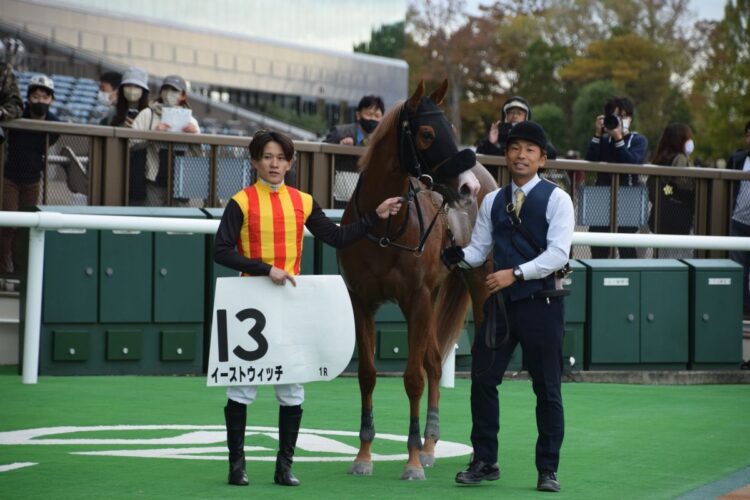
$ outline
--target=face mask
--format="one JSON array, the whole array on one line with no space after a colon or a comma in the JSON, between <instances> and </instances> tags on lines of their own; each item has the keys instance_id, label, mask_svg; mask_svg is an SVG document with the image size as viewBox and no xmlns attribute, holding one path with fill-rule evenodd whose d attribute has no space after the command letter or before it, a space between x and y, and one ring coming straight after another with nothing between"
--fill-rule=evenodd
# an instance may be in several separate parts
<instances>
[{"instance_id":1,"label":"face mask","mask_svg":"<svg viewBox=\"0 0 750 500\"><path fill-rule=\"evenodd\" d=\"M629 131L629 127L631 123L632 119L630 118L622 118L621 120L623 133L627 133Z\"/></svg>"},{"instance_id":2,"label":"face mask","mask_svg":"<svg viewBox=\"0 0 750 500\"><path fill-rule=\"evenodd\" d=\"M99 90L97 96L97 100L100 105L109 106L111 103L111 95L110 93L105 91Z\"/></svg>"},{"instance_id":3,"label":"face mask","mask_svg":"<svg viewBox=\"0 0 750 500\"><path fill-rule=\"evenodd\" d=\"M686 142L684 146L684 150L685 154L689 156L694 150L694 141L691 139Z\"/></svg>"},{"instance_id":4,"label":"face mask","mask_svg":"<svg viewBox=\"0 0 750 500\"><path fill-rule=\"evenodd\" d=\"M359 121L360 126L367 135L373 132L379 123L379 121L370 119L361 118Z\"/></svg>"},{"instance_id":5,"label":"face mask","mask_svg":"<svg viewBox=\"0 0 750 500\"><path fill-rule=\"evenodd\" d=\"M34 103L30 103L30 110L32 115L38 117L42 117L46 115L49 109L50 103L36 102Z\"/></svg>"},{"instance_id":6,"label":"face mask","mask_svg":"<svg viewBox=\"0 0 750 500\"><path fill-rule=\"evenodd\" d=\"M123 94L125 98L128 102L136 102L140 100L143 94L143 89L139 87L135 86L128 86L123 89Z\"/></svg>"},{"instance_id":7,"label":"face mask","mask_svg":"<svg viewBox=\"0 0 750 500\"><path fill-rule=\"evenodd\" d=\"M173 107L178 106L181 96L181 92L176 90L170 90L162 92L161 96L163 100L165 105L169 107Z\"/></svg>"}]
</instances>

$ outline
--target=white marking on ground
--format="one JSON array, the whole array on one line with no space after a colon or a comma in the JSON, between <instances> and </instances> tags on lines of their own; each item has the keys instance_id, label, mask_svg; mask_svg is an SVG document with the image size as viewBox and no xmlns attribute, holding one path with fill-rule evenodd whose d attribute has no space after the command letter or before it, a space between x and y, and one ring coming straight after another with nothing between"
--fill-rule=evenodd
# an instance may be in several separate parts
<instances>
[{"instance_id":1,"label":"white marking on ground","mask_svg":"<svg viewBox=\"0 0 750 500\"><path fill-rule=\"evenodd\" d=\"M194 446L225 443L227 433L222 425L118 425L114 426L74 426L42 428L0 432L0 445L81 445L85 446L118 445L171 445L163 448L107 450L71 452L75 454L86 455L203 460L226 460L227 450L225 446ZM337 440L336 436L358 438L359 432L321 429L300 429L297 448L310 453L326 453L318 456L296 456L294 461L311 462L348 462L354 460L358 450L354 445ZM472 452L471 447L457 442L440 441L435 452L435 458L463 456ZM275 461L273 449L259 446L246 446L246 461ZM82 438L78 436L66 439L59 435L107 432L135 431L132 438ZM278 431L275 427L249 426L246 432L249 440L256 434L278 441ZM399 461L408 459L407 453L373 454L373 461ZM138 431L188 431L171 436L154 438L138 437ZM407 442L407 436L379 433L376 439L403 443ZM260 452L260 456L253 456L252 452ZM175 445L194 445L176 448Z\"/></svg>"},{"instance_id":2,"label":"white marking on ground","mask_svg":"<svg viewBox=\"0 0 750 500\"><path fill-rule=\"evenodd\" d=\"M5 472L14 470L31 466L37 465L39 463L31 462L18 462L20 463L15 463L4 465L0 465L0 472Z\"/></svg>"}]
</instances>

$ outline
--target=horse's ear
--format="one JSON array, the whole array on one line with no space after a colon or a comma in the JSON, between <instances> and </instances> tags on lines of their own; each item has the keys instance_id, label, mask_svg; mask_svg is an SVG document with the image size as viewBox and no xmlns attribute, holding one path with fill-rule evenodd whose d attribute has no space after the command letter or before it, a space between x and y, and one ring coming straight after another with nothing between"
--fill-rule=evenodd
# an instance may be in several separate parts
<instances>
[{"instance_id":1,"label":"horse's ear","mask_svg":"<svg viewBox=\"0 0 750 500\"><path fill-rule=\"evenodd\" d=\"M448 79L444 79L440 87L433 92L430 96L430 98L436 105L440 106L442 103L447 93L448 87Z\"/></svg>"},{"instance_id":2,"label":"horse's ear","mask_svg":"<svg viewBox=\"0 0 750 500\"><path fill-rule=\"evenodd\" d=\"M424 94L424 80L422 79L419 83L414 93L407 101L406 105L413 111L415 111L421 99Z\"/></svg>"}]
</instances>

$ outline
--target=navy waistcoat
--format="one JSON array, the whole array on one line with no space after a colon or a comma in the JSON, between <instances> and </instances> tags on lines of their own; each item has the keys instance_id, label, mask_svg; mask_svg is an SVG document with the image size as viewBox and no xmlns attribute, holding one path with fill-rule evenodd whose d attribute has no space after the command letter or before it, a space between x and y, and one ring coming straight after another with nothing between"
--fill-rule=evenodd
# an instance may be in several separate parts
<instances>
[{"instance_id":1,"label":"navy waistcoat","mask_svg":"<svg viewBox=\"0 0 750 500\"><path fill-rule=\"evenodd\" d=\"M512 268L534 259L539 255L537 251L518 230L512 226L510 217L506 211L505 189L502 189L495 198L491 211L491 218L493 225L494 250L493 254L495 271L502 269ZM557 185L543 179L527 194L519 215L521 222L541 248L546 248L548 224L546 217L547 206L551 195ZM543 279L526 280L514 283L503 291L506 300L515 301L524 299L543 289L554 289L554 273Z\"/></svg>"}]
</instances>

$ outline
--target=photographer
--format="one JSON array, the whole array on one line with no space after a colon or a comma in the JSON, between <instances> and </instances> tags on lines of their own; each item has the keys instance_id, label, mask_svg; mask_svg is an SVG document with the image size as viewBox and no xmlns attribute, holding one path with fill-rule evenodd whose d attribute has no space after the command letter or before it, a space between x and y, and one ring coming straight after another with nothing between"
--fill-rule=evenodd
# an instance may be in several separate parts
<instances>
[{"instance_id":1,"label":"photographer","mask_svg":"<svg viewBox=\"0 0 750 500\"><path fill-rule=\"evenodd\" d=\"M588 161L630 164L645 164L648 142L646 138L636 132L630 130L634 114L633 102L628 97L612 97L605 103L604 114L596 117L594 136L589 145L585 158ZM637 175L625 174L619 174L619 186L636 186L640 183ZM596 186L610 186L612 179L610 173L597 173ZM592 258L607 258L611 249L600 247L592 247ZM619 252L620 258L636 258L635 248L624 248L620 247ZM618 226L618 232L633 233L637 232L638 226ZM609 226L591 226L588 231L595 232L610 232Z\"/></svg>"},{"instance_id":2,"label":"photographer","mask_svg":"<svg viewBox=\"0 0 750 500\"><path fill-rule=\"evenodd\" d=\"M501 111L501 119L492 123L487 137L479 141L476 146L476 152L480 154L499 156L505 156L505 145L509 134L512 128L518 123L532 119L531 109L527 100L520 96L513 96L504 102ZM556 150L549 141L546 148L547 159L556 159Z\"/></svg>"}]
</instances>

